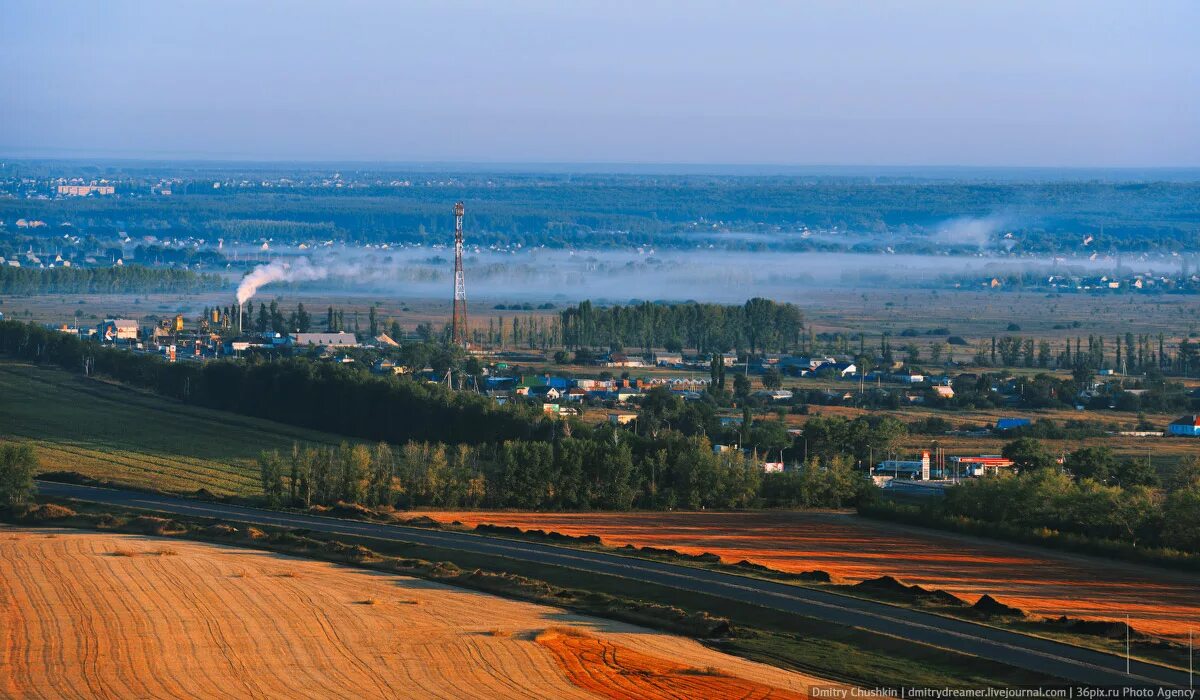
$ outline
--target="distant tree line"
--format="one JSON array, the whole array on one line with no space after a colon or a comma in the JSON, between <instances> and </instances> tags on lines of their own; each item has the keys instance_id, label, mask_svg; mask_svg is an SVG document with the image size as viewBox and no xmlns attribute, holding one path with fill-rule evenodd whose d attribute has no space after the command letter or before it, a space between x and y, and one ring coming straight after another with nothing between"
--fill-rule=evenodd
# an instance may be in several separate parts
<instances>
[{"instance_id":1,"label":"distant tree line","mask_svg":"<svg viewBox=\"0 0 1200 700\"><path fill-rule=\"evenodd\" d=\"M634 306L597 307L587 300L560 313L562 342L567 348L606 348L611 349L640 348L648 352L651 348L664 348L670 351L693 348L702 353L744 350L752 354L770 351L787 351L800 347L804 325L802 312L794 305L755 297L738 306L699 303L665 304L647 302Z\"/></svg>"},{"instance_id":2,"label":"distant tree line","mask_svg":"<svg viewBox=\"0 0 1200 700\"><path fill-rule=\"evenodd\" d=\"M837 228L841 231L900 234L855 240L850 250L879 253L889 246L898 252L979 251L976 241L950 246L924 235L950 219L1011 210L1013 218L1041 219L1043 225L1014 228L1014 238L1001 241L999 230L983 247L1011 246L1012 253L1080 252L1080 231L1095 236L1087 251L1185 251L1200 248L1194 223L1200 216L1200 184L1190 182L948 181L915 177L717 176L557 175L551 174L391 173L344 188L301 186L264 192L257 172L246 186L217 172L208 178L184 172L171 198L0 199L0 220L35 218L51 222L88 222L87 231L96 235L165 236L252 241L262 239L445 242L453 235L453 216L447 202L466 201L466 226L474 242L529 247L625 247L639 245L695 247L698 236L720 248L815 250L847 250L845 243L816 236L747 241L742 232ZM388 179L412 179L412 186L390 186ZM213 180L227 180L214 189Z\"/></svg>"},{"instance_id":3,"label":"distant tree line","mask_svg":"<svg viewBox=\"0 0 1200 700\"><path fill-rule=\"evenodd\" d=\"M1157 335L1125 333L1114 335L1109 343L1103 336L1089 335L1085 343L1081 337L1067 338L1060 343L1044 339L1039 341L1019 336L992 337L989 346L986 340L977 347L974 359L976 365L1037 368L1064 368L1076 370L1089 376L1099 369L1111 369L1127 374L1160 373L1195 374L1200 371L1200 345L1185 336L1173 347L1168 344L1163 333Z\"/></svg>"},{"instance_id":4,"label":"distant tree line","mask_svg":"<svg viewBox=\"0 0 1200 700\"><path fill-rule=\"evenodd\" d=\"M458 508L582 509L623 510L631 508L733 509L766 506L795 507L843 507L866 496L870 485L845 457L824 462L815 456L799 470L764 475L756 461L737 451L714 452L706 438L669 434L648 440L606 425L585 437L559 437L551 441L506 441L497 444L457 445L411 441L394 451L388 444L323 447L294 446L290 454L263 452L257 461L267 503L305 507L346 502L372 506Z\"/></svg>"},{"instance_id":5,"label":"distant tree line","mask_svg":"<svg viewBox=\"0 0 1200 700\"><path fill-rule=\"evenodd\" d=\"M996 373L962 374L955 377L952 384L954 396L948 399L929 391L926 397L926 404L934 407L952 409L958 408L969 409L1007 405L1008 397L1016 397L1019 406L1036 409L1073 407L1081 402L1089 409L1104 410L1111 408L1122 411L1148 411L1163 412L1189 409L1192 403L1183 384L1166 380L1154 367L1143 377L1125 380L1129 388L1143 390L1137 393L1126 392L1118 382L1105 382L1087 398L1080 398L1081 390L1090 390L1094 382L1094 371L1084 368L1074 372L1072 377L1060 377L1047 373L1039 373L1033 376L1010 377ZM1004 392L993 391L996 386L1003 386Z\"/></svg>"},{"instance_id":6,"label":"distant tree line","mask_svg":"<svg viewBox=\"0 0 1200 700\"><path fill-rule=\"evenodd\" d=\"M138 265L89 268L66 267L40 268L0 266L0 293L16 295L57 294L105 294L192 293L221 289L228 284L220 275L197 273L189 270L147 267Z\"/></svg>"}]
</instances>

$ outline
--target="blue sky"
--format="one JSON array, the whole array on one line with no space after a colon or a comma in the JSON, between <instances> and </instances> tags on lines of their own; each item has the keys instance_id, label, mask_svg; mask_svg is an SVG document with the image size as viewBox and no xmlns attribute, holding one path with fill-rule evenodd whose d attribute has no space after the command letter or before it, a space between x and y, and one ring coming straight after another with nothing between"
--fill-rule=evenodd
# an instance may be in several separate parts
<instances>
[{"instance_id":1,"label":"blue sky","mask_svg":"<svg viewBox=\"0 0 1200 700\"><path fill-rule=\"evenodd\" d=\"M986 2L498 2L33 2L1 0L0 10L0 154L178 158L507 162L574 162L893 165L1200 166L1200 3L1194 0L1134 2Z\"/></svg>"}]
</instances>

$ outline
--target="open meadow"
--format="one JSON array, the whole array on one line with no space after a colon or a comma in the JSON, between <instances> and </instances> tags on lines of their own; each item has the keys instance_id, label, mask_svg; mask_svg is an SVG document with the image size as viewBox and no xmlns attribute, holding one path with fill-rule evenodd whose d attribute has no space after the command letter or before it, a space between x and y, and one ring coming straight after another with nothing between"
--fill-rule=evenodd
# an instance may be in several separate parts
<instances>
[{"instance_id":1,"label":"open meadow","mask_svg":"<svg viewBox=\"0 0 1200 700\"><path fill-rule=\"evenodd\" d=\"M776 511L756 512L592 513L434 512L422 513L443 522L459 521L470 527L482 523L555 531L575 536L597 535L609 546L635 545L674 549L687 554L714 553L730 564L745 560L787 572L824 570L836 580L852 583L889 574L907 583L948 591L972 603L985 593L1035 616L1117 620L1129 615L1133 628L1144 633L1186 641L1189 627L1195 627L1200 619L1200 576L1126 563L876 521L845 513Z\"/></svg>"},{"instance_id":2,"label":"open meadow","mask_svg":"<svg viewBox=\"0 0 1200 700\"><path fill-rule=\"evenodd\" d=\"M0 527L0 696L12 698L109 697L168 697L643 698L711 697L801 698L817 679L715 652L692 640L420 580L353 569L332 564L210 544L106 533Z\"/></svg>"},{"instance_id":3,"label":"open meadow","mask_svg":"<svg viewBox=\"0 0 1200 700\"><path fill-rule=\"evenodd\" d=\"M293 442L312 444L339 444L339 437L243 416L190 406L122 386L72 375L60 370L0 360L0 428L6 438L32 441L38 452L41 471L73 471L92 478L169 491L192 492L202 488L218 495L260 495L261 485L255 459L261 450L290 451Z\"/></svg>"}]
</instances>

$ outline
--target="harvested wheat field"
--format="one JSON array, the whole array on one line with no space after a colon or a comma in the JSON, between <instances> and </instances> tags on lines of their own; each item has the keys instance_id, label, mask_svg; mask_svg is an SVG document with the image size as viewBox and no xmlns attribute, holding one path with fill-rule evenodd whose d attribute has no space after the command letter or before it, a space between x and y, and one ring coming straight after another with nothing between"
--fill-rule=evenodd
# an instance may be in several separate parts
<instances>
[{"instance_id":1,"label":"harvested wheat field","mask_svg":"<svg viewBox=\"0 0 1200 700\"><path fill-rule=\"evenodd\" d=\"M528 513L506 512L423 512L442 522L485 523L556 531L571 535L599 535L606 544L670 548L690 554L716 553L728 564L746 560L784 571L824 570L842 581L853 582L888 574L908 582L946 590L973 602L984 593L1035 615L1121 620L1128 614L1133 627L1149 634L1186 640L1189 627L1200 630L1200 576L1114 561L876 521L842 513L773 511L740 513Z\"/></svg>"},{"instance_id":2,"label":"harvested wheat field","mask_svg":"<svg viewBox=\"0 0 1200 700\"><path fill-rule=\"evenodd\" d=\"M104 533L0 527L0 698L256 697L565 698L799 697L819 680L715 652L692 640L405 577L220 545Z\"/></svg>"}]
</instances>

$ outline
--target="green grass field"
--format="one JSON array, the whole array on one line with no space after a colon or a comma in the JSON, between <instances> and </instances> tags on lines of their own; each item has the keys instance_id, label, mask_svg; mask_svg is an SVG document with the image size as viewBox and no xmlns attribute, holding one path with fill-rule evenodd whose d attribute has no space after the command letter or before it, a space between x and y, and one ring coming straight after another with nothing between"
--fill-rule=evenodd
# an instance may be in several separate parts
<instances>
[{"instance_id":1,"label":"green grass field","mask_svg":"<svg viewBox=\"0 0 1200 700\"><path fill-rule=\"evenodd\" d=\"M337 444L341 437L228 413L193 407L132 389L51 369L3 360L0 364L0 440L29 440L35 444L43 471L72 471L91 477L135 486L182 492L204 488L218 495L253 496L261 493L255 459L261 450L289 450L295 441L311 444Z\"/></svg>"}]
</instances>

